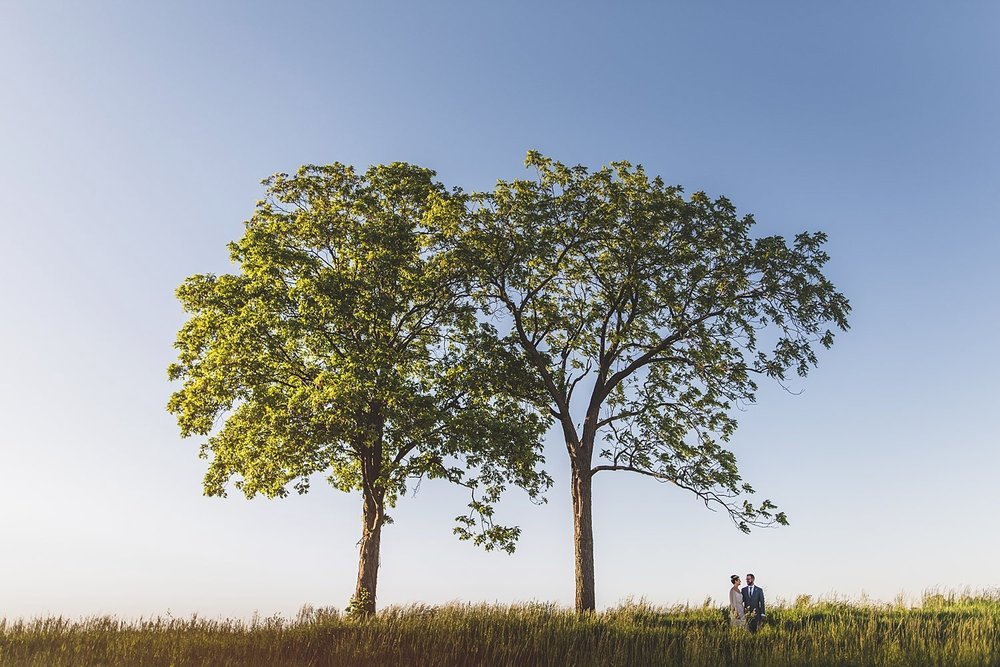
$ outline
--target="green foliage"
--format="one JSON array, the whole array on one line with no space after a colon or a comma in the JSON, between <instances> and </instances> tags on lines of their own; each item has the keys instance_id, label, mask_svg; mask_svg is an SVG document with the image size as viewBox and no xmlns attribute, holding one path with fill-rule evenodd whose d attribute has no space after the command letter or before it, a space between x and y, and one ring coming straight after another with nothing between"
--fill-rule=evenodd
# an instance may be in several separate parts
<instances>
[{"instance_id":1,"label":"green foliage","mask_svg":"<svg viewBox=\"0 0 1000 667\"><path fill-rule=\"evenodd\" d=\"M414 606L389 608L372 617L349 618L333 610L306 610L292 623L276 616L247 622L193 619L123 621L107 617L78 621L62 618L42 618L29 621L0 621L0 664L58 667L73 665L286 665L290 666L427 665L561 665L584 667L603 665L684 665L688 667L741 667L945 665L986 667L1000 663L1000 598L995 594L943 596L929 606L899 609L888 605L863 605L840 602L771 606L770 621L756 634L730 629L722 609L710 607L657 607L644 603L630 603L598 613L579 614L552 604Z\"/></svg>"},{"instance_id":2,"label":"green foliage","mask_svg":"<svg viewBox=\"0 0 1000 667\"><path fill-rule=\"evenodd\" d=\"M184 384L168 401L184 436L206 436L201 455L209 461L203 487L208 495L225 496L230 484L248 497L307 492L312 475L325 472L333 486L391 506L412 482L426 477L443 478L470 488L474 510L487 519L480 533L461 523L461 537L473 537L485 545L511 549L517 532L492 530L492 505L507 485L516 483L537 499L550 480L535 468L541 460L538 441L549 423L533 406L539 390L518 359L495 344L495 331L477 321L475 308L464 294L461 268L441 245L442 234L464 211L465 197L438 184L430 170L406 164L374 166L361 175L343 164L303 167L294 175L279 174L265 181L267 193L229 253L240 269L235 275L192 275L176 292L189 318L177 335L178 361L169 367L169 377Z\"/></svg>"},{"instance_id":3,"label":"green foliage","mask_svg":"<svg viewBox=\"0 0 1000 667\"><path fill-rule=\"evenodd\" d=\"M345 611L347 617L357 619L369 615L369 611L374 605L370 592L364 589L360 589L351 599Z\"/></svg>"},{"instance_id":4,"label":"green foliage","mask_svg":"<svg viewBox=\"0 0 1000 667\"><path fill-rule=\"evenodd\" d=\"M686 199L680 187L671 186L624 161L592 172L529 152L526 164L536 170L536 179L499 182L492 193L477 195L466 224L451 229L454 247L469 271L471 286L484 309L513 323L503 343L521 349L547 391L550 410L562 426L575 467L591 471L622 470L652 476L693 492L709 506L726 510L740 529L788 521L768 499L754 506L747 497L754 490L740 478L735 457L725 446L737 427L732 408L755 400L756 378L766 377L782 382L792 373L804 376L817 360L814 347L832 345L835 328L847 329L848 302L823 274L825 234L801 232L790 242L779 236L751 237L752 216L739 216L727 198L712 199L699 191ZM594 454L602 460L591 469Z\"/></svg>"}]
</instances>

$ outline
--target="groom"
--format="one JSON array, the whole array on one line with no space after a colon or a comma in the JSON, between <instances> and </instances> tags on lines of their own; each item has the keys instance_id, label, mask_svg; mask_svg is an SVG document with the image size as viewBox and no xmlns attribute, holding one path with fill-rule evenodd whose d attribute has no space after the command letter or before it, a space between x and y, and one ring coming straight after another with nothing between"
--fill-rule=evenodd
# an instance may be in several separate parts
<instances>
[{"instance_id":1,"label":"groom","mask_svg":"<svg viewBox=\"0 0 1000 667\"><path fill-rule=\"evenodd\" d=\"M755 633L765 615L765 607L763 590L755 585L755 577L751 572L746 575L747 586L742 589L743 604L748 616L747 625L748 629Z\"/></svg>"}]
</instances>

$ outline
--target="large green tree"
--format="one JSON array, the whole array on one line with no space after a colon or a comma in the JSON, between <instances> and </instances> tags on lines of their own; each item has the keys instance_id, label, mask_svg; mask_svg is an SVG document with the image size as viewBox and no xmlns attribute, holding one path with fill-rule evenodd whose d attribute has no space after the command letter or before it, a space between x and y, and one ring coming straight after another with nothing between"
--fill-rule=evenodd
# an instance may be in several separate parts
<instances>
[{"instance_id":1,"label":"large green tree","mask_svg":"<svg viewBox=\"0 0 1000 667\"><path fill-rule=\"evenodd\" d=\"M453 229L455 246L467 267L480 302L511 326L502 342L521 351L545 389L550 410L561 429L570 464L574 531L577 610L595 609L592 479L598 472L625 471L662 480L693 493L707 505L725 511L741 530L788 521L768 499L755 506L748 498L753 489L741 479L733 453L724 447L734 432L733 405L754 401L757 377L783 380L790 371L804 376L816 362L815 345L831 346L834 328L846 329L849 303L822 273L824 233L800 233L790 242L779 236L751 237L752 217L738 216L731 202L697 193L685 199L681 189L647 177L642 168L621 161L592 173L582 166L569 167L531 151L526 164L536 170L537 178L498 183L493 193L479 195L463 224Z\"/></svg>"},{"instance_id":2,"label":"large green tree","mask_svg":"<svg viewBox=\"0 0 1000 667\"><path fill-rule=\"evenodd\" d=\"M441 231L464 212L464 196L433 181L433 171L395 162L359 173L344 164L302 167L294 176L279 174L264 182L268 191L230 252L240 271L230 275L196 275L186 279L176 293L189 317L175 339L180 359L169 367L169 377L184 384L168 401L183 436L206 435L201 455L209 460L203 488L208 495L224 496L230 484L247 496L285 496L291 487L304 494L314 473L327 473L330 484L344 491L361 491L363 508L358 577L352 607L362 613L374 612L382 525L388 520L386 512L414 480L434 476L467 486L473 494L468 513L458 516L457 535L487 547L513 551L519 529L493 523L493 504L507 485L515 483L537 499L550 480L535 468L540 459L539 439L550 420L532 408L539 387L517 356L498 345L489 325L480 324L463 288L461 268L441 246Z\"/></svg>"}]
</instances>

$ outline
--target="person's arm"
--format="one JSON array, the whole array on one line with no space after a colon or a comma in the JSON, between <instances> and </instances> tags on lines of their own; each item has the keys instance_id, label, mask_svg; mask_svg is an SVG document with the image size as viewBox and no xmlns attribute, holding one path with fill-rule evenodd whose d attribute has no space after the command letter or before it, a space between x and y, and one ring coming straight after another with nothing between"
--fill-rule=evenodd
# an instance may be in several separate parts
<instances>
[{"instance_id":1,"label":"person's arm","mask_svg":"<svg viewBox=\"0 0 1000 667\"><path fill-rule=\"evenodd\" d=\"M763 616L765 615L765 610L764 593L763 589L760 589L760 615Z\"/></svg>"}]
</instances>

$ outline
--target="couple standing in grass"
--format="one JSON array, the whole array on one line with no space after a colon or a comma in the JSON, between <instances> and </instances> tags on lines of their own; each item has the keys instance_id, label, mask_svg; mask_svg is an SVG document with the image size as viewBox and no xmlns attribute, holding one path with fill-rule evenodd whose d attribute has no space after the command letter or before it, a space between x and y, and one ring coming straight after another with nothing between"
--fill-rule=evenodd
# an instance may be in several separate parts
<instances>
[{"instance_id":1,"label":"couple standing in grass","mask_svg":"<svg viewBox=\"0 0 1000 667\"><path fill-rule=\"evenodd\" d=\"M755 576L751 573L746 574L747 586L740 588L741 581L739 576L735 574L731 576L732 587L730 591L730 619L732 627L746 627L752 632L756 631L765 616L765 607L763 590L755 585Z\"/></svg>"}]
</instances>

